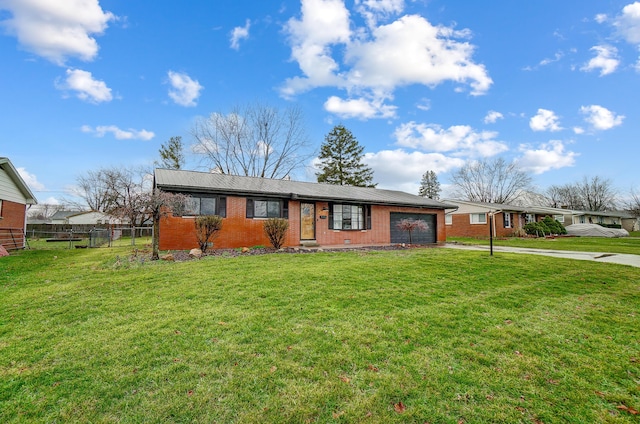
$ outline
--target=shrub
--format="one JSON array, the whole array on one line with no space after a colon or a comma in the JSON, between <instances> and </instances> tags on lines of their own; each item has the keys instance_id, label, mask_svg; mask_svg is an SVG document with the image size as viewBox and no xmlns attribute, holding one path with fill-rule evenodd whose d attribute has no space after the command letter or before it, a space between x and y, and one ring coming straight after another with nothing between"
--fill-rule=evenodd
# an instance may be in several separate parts
<instances>
[{"instance_id":1,"label":"shrub","mask_svg":"<svg viewBox=\"0 0 640 424\"><path fill-rule=\"evenodd\" d=\"M548 216L544 218L542 222L546 225L549 230L551 234L559 235L563 235L567 233L567 232L564 226L558 221Z\"/></svg>"},{"instance_id":2,"label":"shrub","mask_svg":"<svg viewBox=\"0 0 640 424\"><path fill-rule=\"evenodd\" d=\"M550 229L546 226L544 222L533 222L526 224L523 228L527 234L532 235L540 236L544 236L551 233Z\"/></svg>"},{"instance_id":3,"label":"shrub","mask_svg":"<svg viewBox=\"0 0 640 424\"><path fill-rule=\"evenodd\" d=\"M223 219L217 215L202 215L195 218L196 236L198 240L200 250L204 253L208 247L210 241L213 245L213 242L222 228Z\"/></svg>"},{"instance_id":4,"label":"shrub","mask_svg":"<svg viewBox=\"0 0 640 424\"><path fill-rule=\"evenodd\" d=\"M623 227L619 224L610 224L601 223L597 224L599 225L606 228L611 228L620 229Z\"/></svg>"},{"instance_id":5,"label":"shrub","mask_svg":"<svg viewBox=\"0 0 640 424\"><path fill-rule=\"evenodd\" d=\"M288 220L283 218L268 218L264 223L264 231L273 247L276 249L280 249L284 243L285 238L289 225Z\"/></svg>"}]
</instances>

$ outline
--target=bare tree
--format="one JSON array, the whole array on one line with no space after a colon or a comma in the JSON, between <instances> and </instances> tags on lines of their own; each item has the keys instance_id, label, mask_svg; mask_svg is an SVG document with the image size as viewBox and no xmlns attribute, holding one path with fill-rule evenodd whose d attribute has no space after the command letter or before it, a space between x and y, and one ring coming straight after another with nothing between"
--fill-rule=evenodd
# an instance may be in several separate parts
<instances>
[{"instance_id":1,"label":"bare tree","mask_svg":"<svg viewBox=\"0 0 640 424\"><path fill-rule=\"evenodd\" d=\"M290 175L292 171L302 166L313 155L307 152L309 145L304 128L303 115L297 106L282 111L274 107L258 104L243 107L235 107L229 114L213 113L208 117L198 119L192 128L191 133L196 141L193 151L204 156L210 168L225 174L262 177L267 178L283 178Z\"/></svg>"},{"instance_id":2,"label":"bare tree","mask_svg":"<svg viewBox=\"0 0 640 424\"><path fill-rule=\"evenodd\" d=\"M28 216L33 219L47 220L53 216L57 211L64 210L65 206L61 204L45 204L38 204L33 207L29 209Z\"/></svg>"},{"instance_id":3,"label":"bare tree","mask_svg":"<svg viewBox=\"0 0 640 424\"><path fill-rule=\"evenodd\" d=\"M549 201L549 206L557 208L564 208L581 210L585 208L582 198L576 185L574 184L565 184L563 185L552 185L546 190L546 194Z\"/></svg>"},{"instance_id":4,"label":"bare tree","mask_svg":"<svg viewBox=\"0 0 640 424\"><path fill-rule=\"evenodd\" d=\"M549 205L553 207L558 207L581 210L594 211L599 211L615 209L617 202L616 198L617 194L610 180L596 176L590 178L584 177L582 181L574 183L570 183L558 186L554 185L548 188L546 192L549 199Z\"/></svg>"},{"instance_id":5,"label":"bare tree","mask_svg":"<svg viewBox=\"0 0 640 424\"><path fill-rule=\"evenodd\" d=\"M629 197L625 204L625 208L635 217L640 217L640 193L632 188L630 191Z\"/></svg>"},{"instance_id":6,"label":"bare tree","mask_svg":"<svg viewBox=\"0 0 640 424\"><path fill-rule=\"evenodd\" d=\"M148 196L151 192L151 181L148 174L142 170L138 171L122 168L113 167L90 171L85 175L78 178L78 195L83 198L91 210L103 212L128 222L131 228L132 244L135 244L135 227L143 224L150 217L146 205L148 201Z\"/></svg>"},{"instance_id":7,"label":"bare tree","mask_svg":"<svg viewBox=\"0 0 640 424\"><path fill-rule=\"evenodd\" d=\"M111 194L109 190L109 184L107 181L108 177L104 169L98 170L90 170L76 179L77 185L74 193L84 201L90 210L103 212L107 210L111 207L110 198Z\"/></svg>"},{"instance_id":8,"label":"bare tree","mask_svg":"<svg viewBox=\"0 0 640 424\"><path fill-rule=\"evenodd\" d=\"M452 174L451 180L456 196L471 201L493 203L510 203L517 199L520 193L529 188L531 181L531 176L519 168L516 163L508 163L502 158L497 158L470 162Z\"/></svg>"},{"instance_id":9,"label":"bare tree","mask_svg":"<svg viewBox=\"0 0 640 424\"><path fill-rule=\"evenodd\" d=\"M616 198L617 194L612 184L611 180L602 178L598 176L595 176L590 178L584 177L581 183L577 184L578 191L582 197L586 210L591 211L601 211L615 209L617 203Z\"/></svg>"}]
</instances>

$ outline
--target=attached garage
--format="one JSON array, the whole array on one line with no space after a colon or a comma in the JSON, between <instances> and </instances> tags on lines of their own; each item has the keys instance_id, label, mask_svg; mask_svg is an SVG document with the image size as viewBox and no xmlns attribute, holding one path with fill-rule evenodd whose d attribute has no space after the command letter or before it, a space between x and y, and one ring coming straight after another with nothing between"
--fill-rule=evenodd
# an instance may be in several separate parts
<instances>
[{"instance_id":1,"label":"attached garage","mask_svg":"<svg viewBox=\"0 0 640 424\"><path fill-rule=\"evenodd\" d=\"M435 214L403 213L392 212L390 215L390 227L391 243L409 243L409 233L400 229L399 225L401 221L406 219L415 221L420 220L427 224L427 230L414 230L411 234L411 244L428 244L437 243L437 231L436 224L437 220Z\"/></svg>"}]
</instances>

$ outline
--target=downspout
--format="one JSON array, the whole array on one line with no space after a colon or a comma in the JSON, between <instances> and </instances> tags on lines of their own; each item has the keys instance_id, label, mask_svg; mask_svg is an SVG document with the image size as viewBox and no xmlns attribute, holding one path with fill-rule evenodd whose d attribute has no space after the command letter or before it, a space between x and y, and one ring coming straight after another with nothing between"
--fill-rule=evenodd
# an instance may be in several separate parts
<instances>
[{"instance_id":1,"label":"downspout","mask_svg":"<svg viewBox=\"0 0 640 424\"><path fill-rule=\"evenodd\" d=\"M499 210L493 211L490 210L490 214L493 226L492 232L492 236L495 237L497 237L496 225L495 218L495 214L503 212L503 210Z\"/></svg>"},{"instance_id":2,"label":"downspout","mask_svg":"<svg viewBox=\"0 0 640 424\"><path fill-rule=\"evenodd\" d=\"M25 204L24 226L23 231L23 244L22 249L26 248L27 242L27 215L29 210L32 205L30 204Z\"/></svg>"}]
</instances>

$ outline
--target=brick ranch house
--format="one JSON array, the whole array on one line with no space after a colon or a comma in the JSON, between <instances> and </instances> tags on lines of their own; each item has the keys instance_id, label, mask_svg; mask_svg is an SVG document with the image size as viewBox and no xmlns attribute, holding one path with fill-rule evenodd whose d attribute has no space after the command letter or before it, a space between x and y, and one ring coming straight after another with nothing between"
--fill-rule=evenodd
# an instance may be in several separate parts
<instances>
[{"instance_id":1,"label":"brick ranch house","mask_svg":"<svg viewBox=\"0 0 640 424\"><path fill-rule=\"evenodd\" d=\"M168 192L190 195L188 210L183 216L169 216L161 219L159 229L159 246L161 250L183 250L198 247L193 219L199 215L218 215L223 217L223 228L214 243L214 248L232 248L271 245L263 230L263 223L268 217L288 218L289 226L284 246L314 245L379 244L408 243L408 235L399 229L397 224L403 219L420 219L428 223L427 231L412 232L412 241L417 244L442 243L446 241L444 210L455 207L441 202L398 191L239 176L180 170L156 169L154 176L154 188Z\"/></svg>"},{"instance_id":2,"label":"brick ranch house","mask_svg":"<svg viewBox=\"0 0 640 424\"><path fill-rule=\"evenodd\" d=\"M28 208L32 205L37 204L37 200L8 158L4 157L0 157L0 243L6 250L19 249L25 248L26 215Z\"/></svg>"},{"instance_id":3,"label":"brick ranch house","mask_svg":"<svg viewBox=\"0 0 640 424\"><path fill-rule=\"evenodd\" d=\"M445 202L458 207L455 211L448 212L445 219L447 236L452 237L489 237L489 219L493 220L493 237L512 237L516 231L528 223L540 221L548 216L562 223L565 227L576 223L587 223L617 225L629 231L633 230L635 219L630 214L618 211L598 212L575 210L542 206L524 206L466 201L449 199Z\"/></svg>"},{"instance_id":4,"label":"brick ranch house","mask_svg":"<svg viewBox=\"0 0 640 424\"><path fill-rule=\"evenodd\" d=\"M556 208L529 206L523 206L455 200L448 199L447 203L457 206L456 210L447 214L446 219L446 229L448 237L490 237L490 220L493 220L493 237L509 237L528 223L540 221L549 216L566 225L571 224L571 211Z\"/></svg>"}]
</instances>

